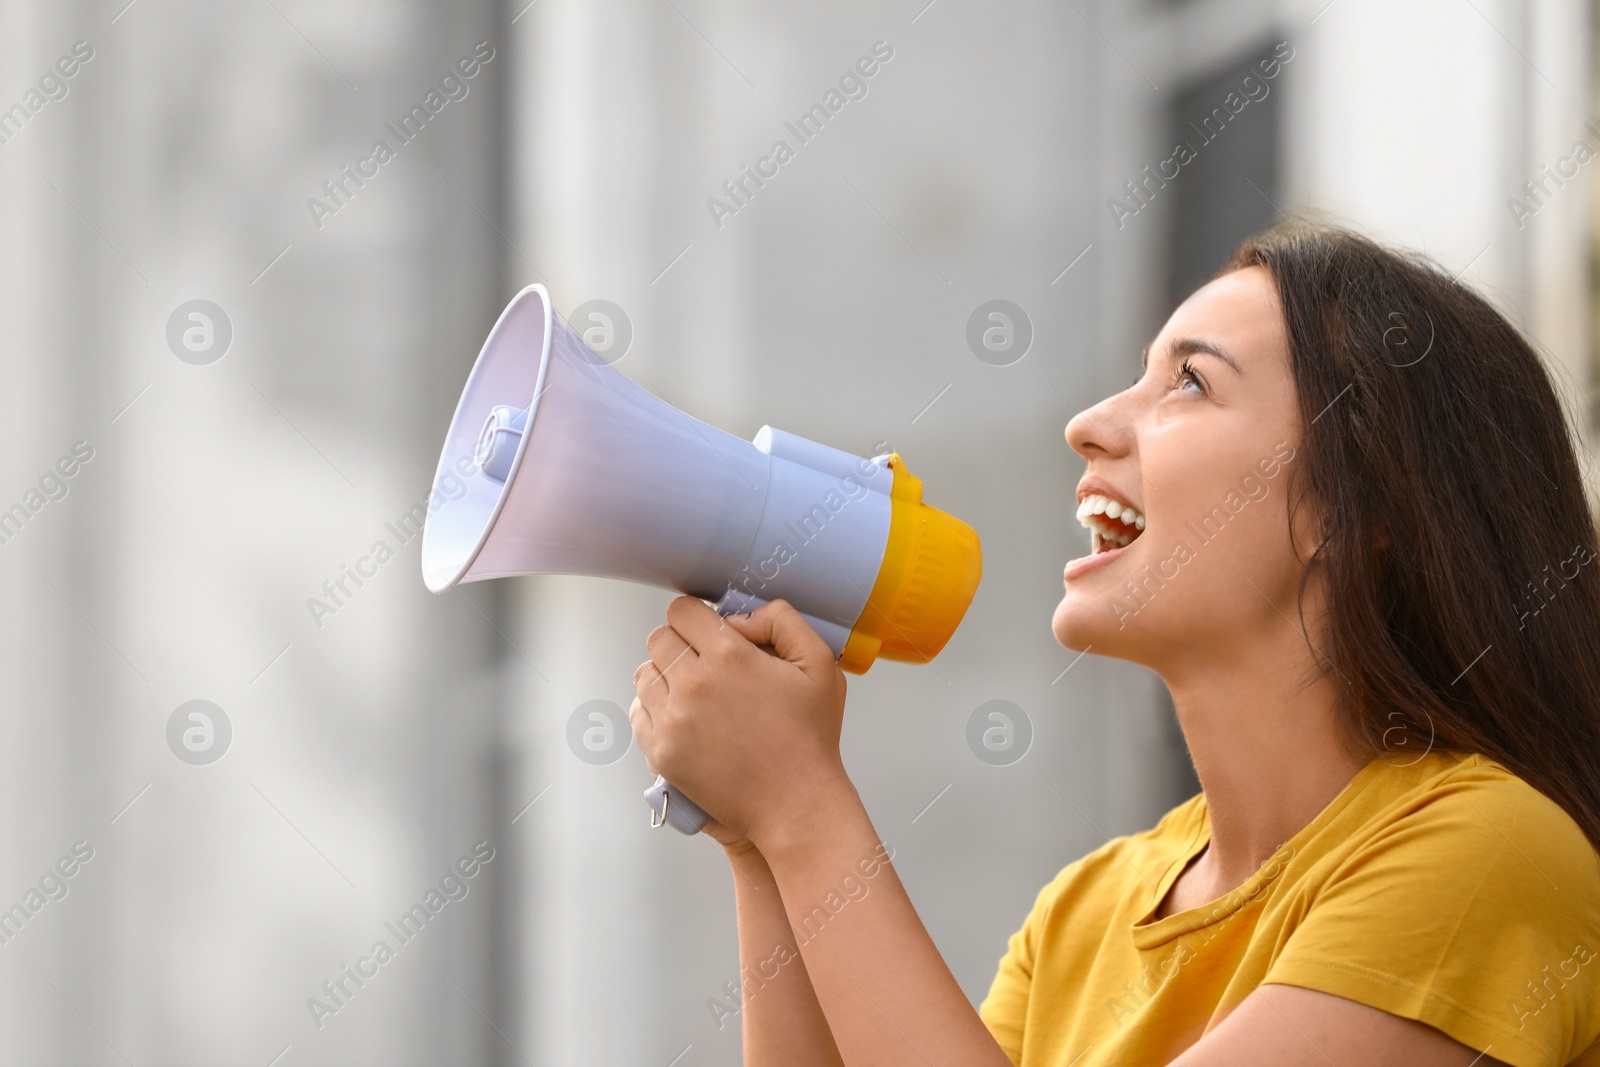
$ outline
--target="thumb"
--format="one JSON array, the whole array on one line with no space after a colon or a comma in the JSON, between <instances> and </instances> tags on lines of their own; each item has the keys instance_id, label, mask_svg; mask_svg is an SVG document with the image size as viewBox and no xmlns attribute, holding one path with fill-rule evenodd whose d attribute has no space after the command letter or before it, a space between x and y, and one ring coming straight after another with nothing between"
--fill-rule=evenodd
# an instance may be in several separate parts
<instances>
[{"instance_id":1,"label":"thumb","mask_svg":"<svg viewBox=\"0 0 1600 1067\"><path fill-rule=\"evenodd\" d=\"M727 617L727 623L753 644L770 646L779 658L794 664L808 672L832 666L835 660L833 651L798 610L781 598L763 605L748 615Z\"/></svg>"}]
</instances>

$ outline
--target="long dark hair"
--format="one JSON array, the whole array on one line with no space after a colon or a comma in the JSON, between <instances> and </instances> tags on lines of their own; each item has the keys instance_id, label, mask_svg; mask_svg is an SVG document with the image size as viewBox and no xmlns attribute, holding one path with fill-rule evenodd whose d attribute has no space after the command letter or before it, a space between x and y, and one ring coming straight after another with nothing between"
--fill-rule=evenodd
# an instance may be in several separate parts
<instances>
[{"instance_id":1,"label":"long dark hair","mask_svg":"<svg viewBox=\"0 0 1600 1067\"><path fill-rule=\"evenodd\" d=\"M1321 568L1328 610L1312 649L1341 690L1351 745L1402 763L1432 746L1491 758L1561 805L1600 849L1600 553L1567 416L1544 364L1524 337L1480 295L1422 255L1391 250L1353 231L1312 219L1289 220L1243 242L1221 272L1260 265L1272 276L1282 305L1303 433L1293 488L1293 507L1312 506L1321 538L1301 579L1301 600L1313 571Z\"/></svg>"}]
</instances>

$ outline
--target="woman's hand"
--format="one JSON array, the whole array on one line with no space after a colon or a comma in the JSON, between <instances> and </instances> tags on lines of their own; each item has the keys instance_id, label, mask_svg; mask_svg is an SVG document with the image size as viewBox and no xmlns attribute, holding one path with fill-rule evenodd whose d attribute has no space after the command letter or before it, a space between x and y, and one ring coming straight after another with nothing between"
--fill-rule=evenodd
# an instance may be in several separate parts
<instances>
[{"instance_id":1,"label":"woman's hand","mask_svg":"<svg viewBox=\"0 0 1600 1067\"><path fill-rule=\"evenodd\" d=\"M721 845L730 860L736 864L753 858L760 861L760 853L748 838L729 829L715 819L709 817L700 830ZM628 711L629 724L634 724L636 714L642 711L641 701L636 695ZM647 769L651 775L660 773L647 756ZM637 736L637 726L633 728Z\"/></svg>"},{"instance_id":2,"label":"woman's hand","mask_svg":"<svg viewBox=\"0 0 1600 1067\"><path fill-rule=\"evenodd\" d=\"M853 794L838 751L846 683L831 650L792 606L775 600L747 616L721 617L697 598L683 596L669 605L666 625L653 630L646 642L650 658L634 672L637 699L629 713L633 731L650 767L667 778L719 822L717 839L732 851L744 838L759 848L770 834L784 833Z\"/></svg>"}]
</instances>

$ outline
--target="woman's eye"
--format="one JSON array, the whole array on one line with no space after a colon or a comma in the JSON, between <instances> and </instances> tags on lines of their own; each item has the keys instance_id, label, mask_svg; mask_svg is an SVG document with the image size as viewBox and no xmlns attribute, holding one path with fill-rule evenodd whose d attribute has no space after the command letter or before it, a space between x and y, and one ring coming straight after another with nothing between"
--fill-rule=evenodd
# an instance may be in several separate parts
<instances>
[{"instance_id":1,"label":"woman's eye","mask_svg":"<svg viewBox=\"0 0 1600 1067\"><path fill-rule=\"evenodd\" d=\"M1180 368L1178 375L1174 383L1174 388L1183 389L1186 385L1191 386L1193 391L1203 394L1205 393L1205 385L1186 360Z\"/></svg>"}]
</instances>

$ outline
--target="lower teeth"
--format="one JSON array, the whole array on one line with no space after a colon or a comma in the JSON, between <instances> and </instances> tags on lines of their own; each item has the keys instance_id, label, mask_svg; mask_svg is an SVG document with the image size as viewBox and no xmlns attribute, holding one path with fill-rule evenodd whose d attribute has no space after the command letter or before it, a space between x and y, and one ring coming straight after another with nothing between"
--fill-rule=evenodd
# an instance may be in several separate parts
<instances>
[{"instance_id":1,"label":"lower teeth","mask_svg":"<svg viewBox=\"0 0 1600 1067\"><path fill-rule=\"evenodd\" d=\"M1098 548L1097 551L1108 551L1125 547L1130 544L1134 538L1125 536L1121 538L1105 534L1096 534Z\"/></svg>"}]
</instances>

